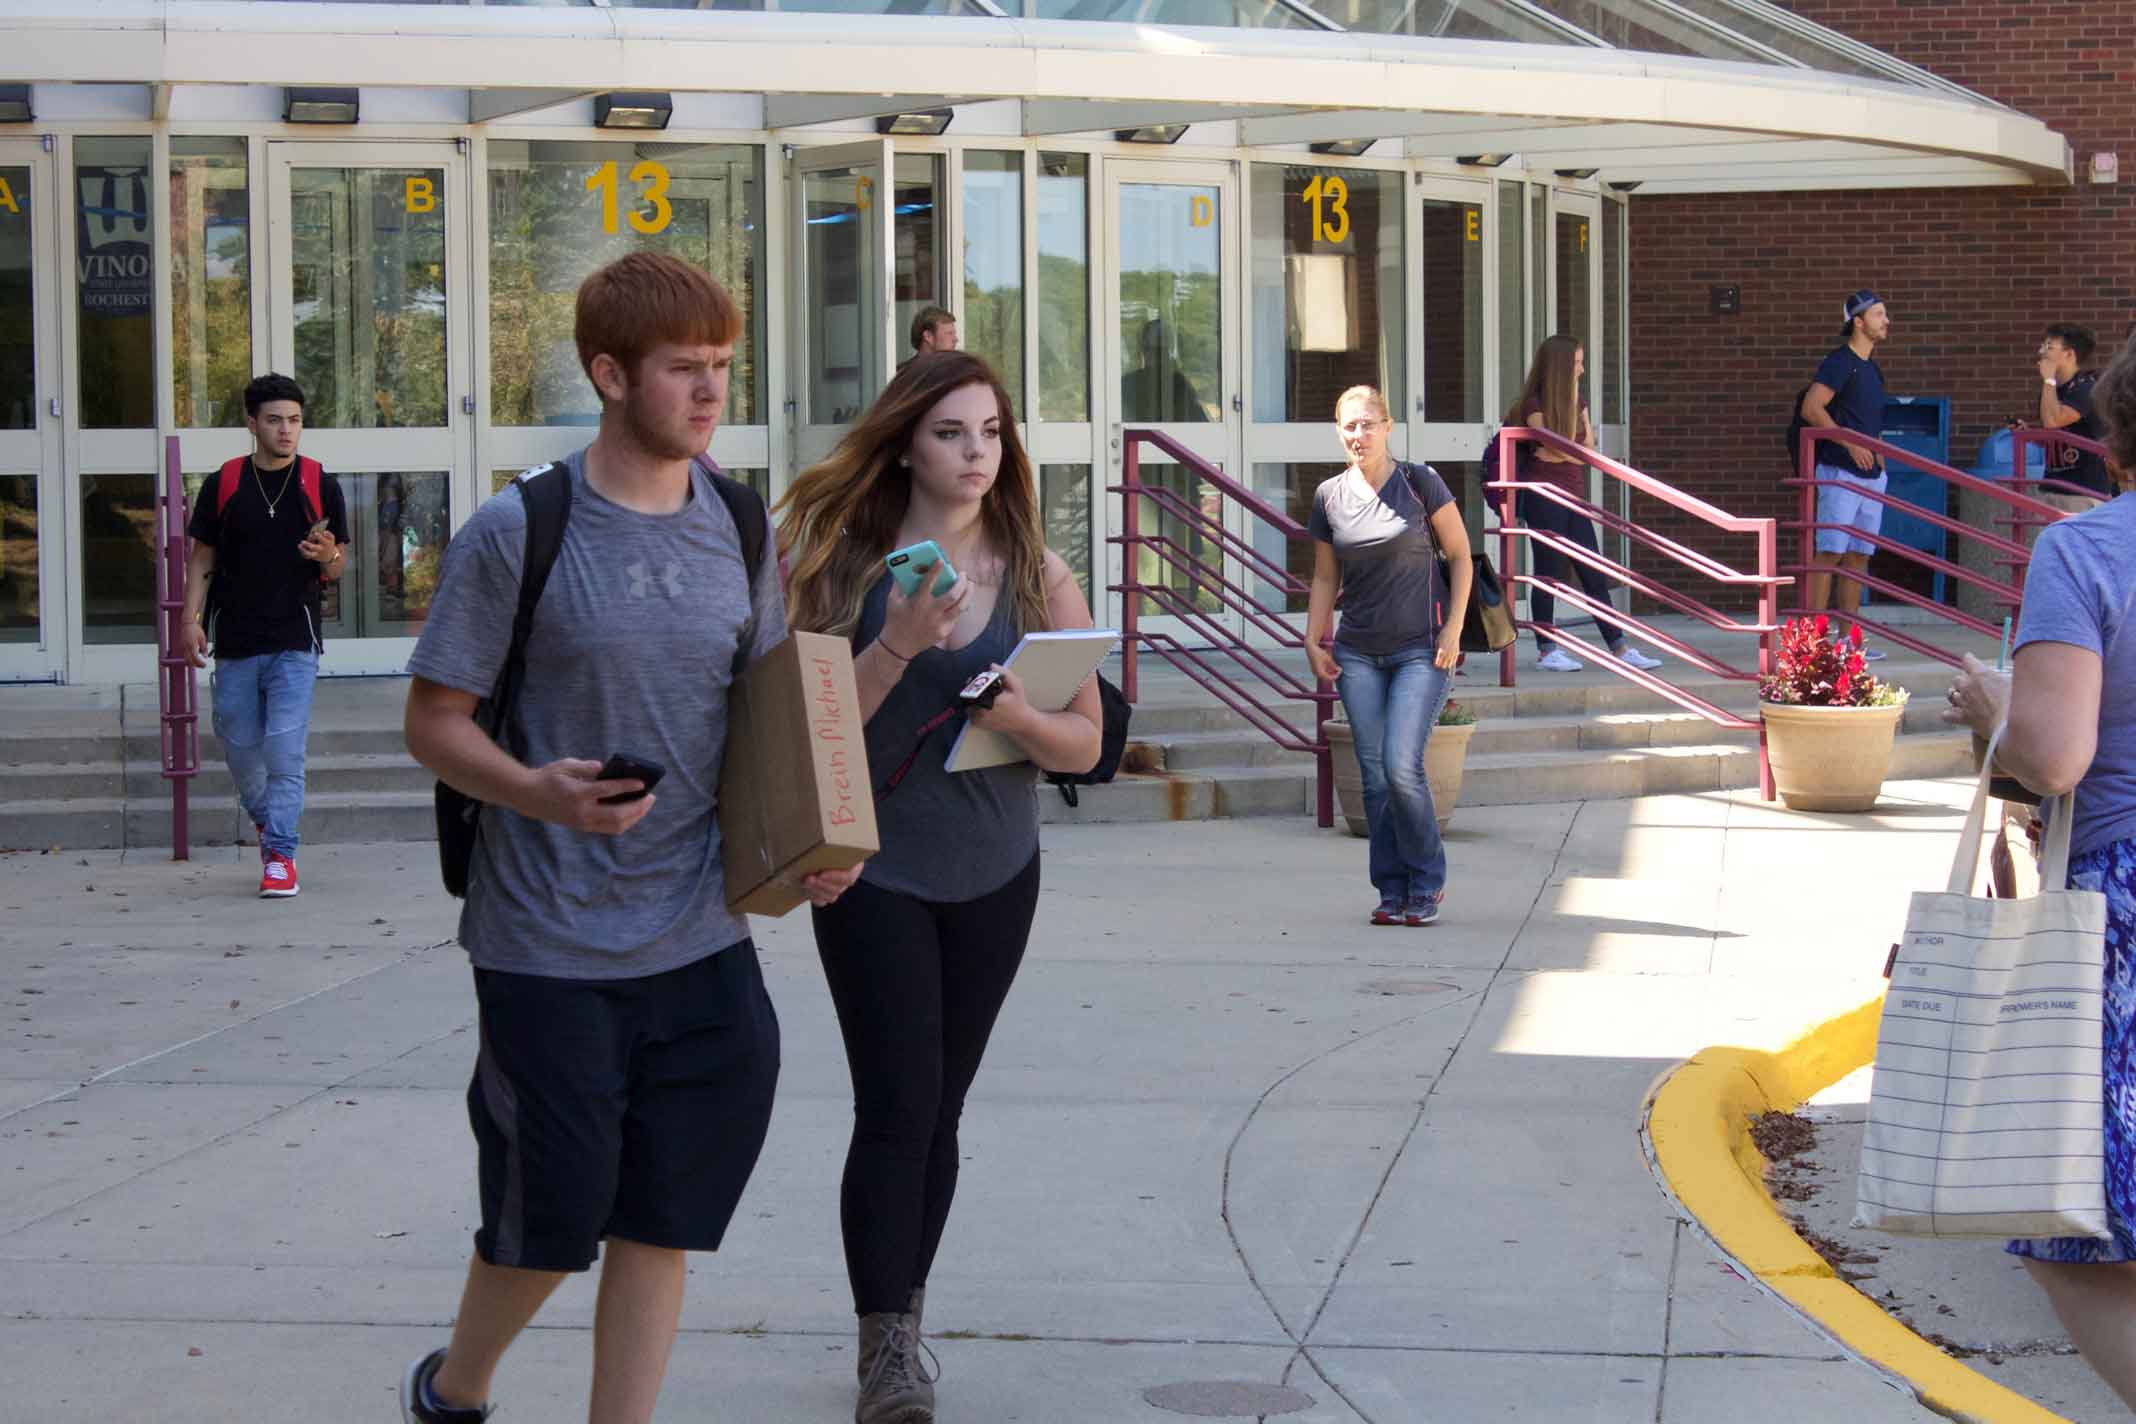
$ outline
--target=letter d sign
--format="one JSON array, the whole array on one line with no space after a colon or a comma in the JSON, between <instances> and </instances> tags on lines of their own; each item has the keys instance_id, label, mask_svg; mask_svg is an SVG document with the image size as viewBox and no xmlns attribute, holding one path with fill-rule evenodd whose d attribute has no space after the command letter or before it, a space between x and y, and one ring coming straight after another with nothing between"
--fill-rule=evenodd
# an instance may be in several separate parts
<instances>
[{"instance_id":1,"label":"letter d sign","mask_svg":"<svg viewBox=\"0 0 2136 1424\"><path fill-rule=\"evenodd\" d=\"M411 214L428 213L435 210L437 203L434 180L428 177L412 176L405 181L405 211Z\"/></svg>"},{"instance_id":2,"label":"letter d sign","mask_svg":"<svg viewBox=\"0 0 2136 1424\"><path fill-rule=\"evenodd\" d=\"M1190 197L1190 225L1195 228L1210 227L1214 221L1214 204L1212 198L1203 194L1195 194Z\"/></svg>"}]
</instances>

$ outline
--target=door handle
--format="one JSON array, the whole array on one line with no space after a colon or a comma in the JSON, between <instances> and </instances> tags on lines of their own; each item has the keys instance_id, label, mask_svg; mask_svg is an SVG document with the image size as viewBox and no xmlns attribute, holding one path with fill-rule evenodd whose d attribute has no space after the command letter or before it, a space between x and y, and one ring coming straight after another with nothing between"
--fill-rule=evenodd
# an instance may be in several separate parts
<instances>
[{"instance_id":1,"label":"door handle","mask_svg":"<svg viewBox=\"0 0 2136 1424\"><path fill-rule=\"evenodd\" d=\"M48 409L51 416L57 419L61 414L61 407L60 400L56 395L48 399Z\"/></svg>"},{"instance_id":2,"label":"door handle","mask_svg":"<svg viewBox=\"0 0 2136 1424\"><path fill-rule=\"evenodd\" d=\"M474 397L470 394L461 396L460 406L462 413L471 416L476 413L476 402Z\"/></svg>"}]
</instances>

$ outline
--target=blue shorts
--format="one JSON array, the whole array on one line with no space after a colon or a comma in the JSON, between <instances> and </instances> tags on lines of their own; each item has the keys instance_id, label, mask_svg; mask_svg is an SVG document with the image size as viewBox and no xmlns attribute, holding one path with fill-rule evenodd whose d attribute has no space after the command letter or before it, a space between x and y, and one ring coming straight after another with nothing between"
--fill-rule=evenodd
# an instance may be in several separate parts
<instances>
[{"instance_id":1,"label":"blue shorts","mask_svg":"<svg viewBox=\"0 0 2136 1424\"><path fill-rule=\"evenodd\" d=\"M1880 501L1864 497L1863 492L1884 493L1888 485L1888 475L1880 470L1871 478L1854 469L1821 464L1817 465L1816 523L1841 527L1817 529L1813 546L1821 554L1872 554L1878 546L1852 531L1873 535L1880 532L1884 506Z\"/></svg>"}]
</instances>

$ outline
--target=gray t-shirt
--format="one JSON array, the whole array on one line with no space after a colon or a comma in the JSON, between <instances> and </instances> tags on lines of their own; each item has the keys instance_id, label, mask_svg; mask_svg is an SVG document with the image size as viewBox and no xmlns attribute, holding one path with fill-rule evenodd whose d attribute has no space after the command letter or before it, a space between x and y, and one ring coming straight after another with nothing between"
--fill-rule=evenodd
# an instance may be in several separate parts
<instances>
[{"instance_id":1,"label":"gray t-shirt","mask_svg":"<svg viewBox=\"0 0 2136 1424\"><path fill-rule=\"evenodd\" d=\"M574 499L564 540L536 610L527 651L527 675L504 738L528 766L626 753L665 767L652 811L622 836L588 835L492 806L484 808L459 935L477 968L581 980L640 977L681 967L748 938L747 923L725 909L716 802L727 728L726 703L735 650L755 606L754 657L784 640L786 625L775 560L768 556L751 589L735 524L707 476L693 465L691 500L672 516L623 509L586 485L582 450L566 462ZM483 504L449 543L436 595L409 670L434 682L486 697L508 652L524 550L525 506L517 489L507 489Z\"/></svg>"},{"instance_id":2,"label":"gray t-shirt","mask_svg":"<svg viewBox=\"0 0 2136 1424\"><path fill-rule=\"evenodd\" d=\"M1307 530L1313 538L1333 545L1341 573L1337 643L1360 653L1383 656L1433 641L1449 596L1428 517L1454 501L1450 489L1430 466L1398 464L1377 493L1353 467L1323 482L1315 492Z\"/></svg>"},{"instance_id":3,"label":"gray t-shirt","mask_svg":"<svg viewBox=\"0 0 2136 1424\"><path fill-rule=\"evenodd\" d=\"M2025 595L2015 647L2042 642L2064 643L2094 652L2103 659L2103 674L2096 753L2076 792L2071 853L2080 855L2136 834L2136 625L2136 585L2127 572L2136 555L2136 496L2124 494L2093 510L2057 522L2041 532L2025 577Z\"/></svg>"}]
</instances>

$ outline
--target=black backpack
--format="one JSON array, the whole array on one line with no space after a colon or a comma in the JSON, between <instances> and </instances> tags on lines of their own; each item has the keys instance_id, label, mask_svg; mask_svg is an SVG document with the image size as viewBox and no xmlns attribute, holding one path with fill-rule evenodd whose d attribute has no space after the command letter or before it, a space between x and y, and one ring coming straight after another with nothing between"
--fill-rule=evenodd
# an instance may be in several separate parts
<instances>
[{"instance_id":1,"label":"black backpack","mask_svg":"<svg viewBox=\"0 0 2136 1424\"><path fill-rule=\"evenodd\" d=\"M1100 758L1090 770L1082 773L1045 772L1045 780L1057 787L1070 808L1079 806L1078 786L1107 783L1114 779L1123 757L1132 708L1121 691L1100 673L1097 680L1102 712Z\"/></svg>"},{"instance_id":2,"label":"black backpack","mask_svg":"<svg viewBox=\"0 0 2136 1424\"><path fill-rule=\"evenodd\" d=\"M1786 429L1785 443L1791 471L1799 454L1800 433L1809 426L1802 416L1802 407L1811 387L1806 384L1797 394L1794 401L1791 417Z\"/></svg>"},{"instance_id":3,"label":"black backpack","mask_svg":"<svg viewBox=\"0 0 2136 1424\"><path fill-rule=\"evenodd\" d=\"M560 462L515 477L527 513L522 575L507 658L489 695L476 707L475 720L492 739L502 742L507 734L509 714L526 677L525 656L535 610L559 552L570 516L572 497L567 468ZM434 792L441 875L448 894L465 897L483 803L439 780ZM713 470L706 461L705 468L737 528L752 591L752 614L742 633L735 655L734 673L738 676L746 665L754 640L753 590L764 561L769 513L753 488ZM524 746L506 745L513 756L524 756Z\"/></svg>"}]
</instances>

